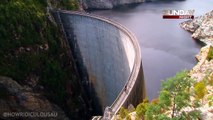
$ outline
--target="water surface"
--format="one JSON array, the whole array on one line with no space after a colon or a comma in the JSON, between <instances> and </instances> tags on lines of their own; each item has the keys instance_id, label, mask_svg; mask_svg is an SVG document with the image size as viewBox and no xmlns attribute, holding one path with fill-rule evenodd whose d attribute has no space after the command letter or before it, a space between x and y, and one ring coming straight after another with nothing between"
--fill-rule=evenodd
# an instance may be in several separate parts
<instances>
[{"instance_id":1,"label":"water surface","mask_svg":"<svg viewBox=\"0 0 213 120\"><path fill-rule=\"evenodd\" d=\"M138 5L121 7L111 10L105 10L93 11L92 13L96 14L101 15L114 20L122 24L128 28L137 38L141 47L142 59L143 67L145 78L147 93L149 99L157 98L158 94L159 89L160 91L161 80L165 80L167 78L175 75L175 73L184 69L191 69L197 62L194 57L198 53L201 46L195 40L191 38L191 33L188 32L180 28L178 24L185 20L170 20L162 19L162 11L166 9L172 9L195 10L195 16L201 15L212 10L213 6L213 0L188 0L184 1L160 1L144 3Z\"/></svg>"}]
</instances>

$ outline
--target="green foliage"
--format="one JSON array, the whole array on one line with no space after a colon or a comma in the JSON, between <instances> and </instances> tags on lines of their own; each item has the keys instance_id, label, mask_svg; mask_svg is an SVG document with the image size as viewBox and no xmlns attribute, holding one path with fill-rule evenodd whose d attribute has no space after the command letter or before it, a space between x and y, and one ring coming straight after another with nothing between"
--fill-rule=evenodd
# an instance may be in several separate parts
<instances>
[{"instance_id":1,"label":"green foliage","mask_svg":"<svg viewBox=\"0 0 213 120\"><path fill-rule=\"evenodd\" d=\"M39 76L39 84L43 85L48 92L44 92L53 102L60 103L64 103L66 93L65 90L66 81L71 81L73 85L71 89L76 91L76 97L79 92L77 78L73 69L68 65L65 66L66 62L70 60L64 49L61 45L60 41L63 37L59 29L52 23L47 19L46 13L46 9L47 5L46 0L1 0L0 5L0 56L0 75L7 76L11 77L16 80L20 83L23 83L28 80L29 76L34 75ZM40 46L44 45L47 44L49 49L41 51ZM77 1L68 0L68 3L73 3ZM64 5L67 5L65 1Z\"/></svg>"},{"instance_id":2,"label":"green foliage","mask_svg":"<svg viewBox=\"0 0 213 120\"><path fill-rule=\"evenodd\" d=\"M172 100L171 99L167 99L173 97L170 92L171 91L163 90L161 92L160 90L159 99L160 102L158 103L160 104L162 108L168 108L168 105L169 107L172 103Z\"/></svg>"},{"instance_id":3,"label":"green foliage","mask_svg":"<svg viewBox=\"0 0 213 120\"><path fill-rule=\"evenodd\" d=\"M65 6L66 9L70 10L74 10L78 9L78 1L76 0L62 0L62 5Z\"/></svg>"},{"instance_id":4,"label":"green foliage","mask_svg":"<svg viewBox=\"0 0 213 120\"><path fill-rule=\"evenodd\" d=\"M42 75L41 84L45 85L46 88L48 88L49 94L47 95L52 95L56 94L57 95L57 99L56 99L58 103L62 101L63 101L63 96L65 96L65 85L66 75L65 70L64 72L60 65L57 61L47 61L45 64L43 73Z\"/></svg>"},{"instance_id":5,"label":"green foliage","mask_svg":"<svg viewBox=\"0 0 213 120\"><path fill-rule=\"evenodd\" d=\"M64 38L62 33L58 27L48 19L47 12L47 0L0 0L0 68L0 75L7 76L12 78L22 85L28 85L29 80L34 80L34 78L38 79L37 86L33 85L32 89L39 90L36 88L43 88L42 92L51 102L55 103L62 108L71 119L75 119L81 114L88 114L81 111L85 110L82 103L83 103L82 99L79 99L79 96L83 96L83 92L81 91L81 87L75 70L73 64L70 54L68 54L66 47L61 42ZM60 7L65 9L68 5L70 9L74 9L73 4L77 5L77 0L70 0L66 3L67 2L62 3L62 0L48 0L53 4L55 3L60 4ZM0 90L0 96L5 98L7 95L4 90ZM77 114L77 109L82 112ZM73 3L69 5L68 3Z\"/></svg>"},{"instance_id":6,"label":"green foliage","mask_svg":"<svg viewBox=\"0 0 213 120\"><path fill-rule=\"evenodd\" d=\"M201 81L197 83L194 85L194 88L195 98L199 100L200 99L204 99L202 98L206 95L207 91L206 86L204 82L205 81Z\"/></svg>"},{"instance_id":7,"label":"green foliage","mask_svg":"<svg viewBox=\"0 0 213 120\"><path fill-rule=\"evenodd\" d=\"M211 75L209 75L209 77L208 84L212 86L213 86L213 74Z\"/></svg>"},{"instance_id":8,"label":"green foliage","mask_svg":"<svg viewBox=\"0 0 213 120\"><path fill-rule=\"evenodd\" d=\"M162 91L160 92L159 99L160 103L158 104L161 106L165 109L170 109L168 108L172 107L172 112L171 117L173 118L175 113L176 113L180 112L182 108L189 106L190 98L190 94L189 90L192 85L193 82L188 75L188 73L187 71L184 71L177 73L175 77L170 78L166 81L162 83Z\"/></svg>"},{"instance_id":9,"label":"green foliage","mask_svg":"<svg viewBox=\"0 0 213 120\"><path fill-rule=\"evenodd\" d=\"M196 83L195 80L191 79L189 75L188 76L188 71L184 71L177 73L175 76L170 78L163 82L162 83L162 88L161 90L158 98L153 100L152 101L151 103L145 102L140 103L136 108L136 112L138 117L137 119L153 120L195 120L200 119L201 115L201 111L194 109L201 106L200 99L203 99L207 92L207 90L206 85L210 84L213 76L212 76L211 72L208 73L205 78L201 81ZM208 100L209 106L213 106L213 97L209 95ZM188 107L192 109L191 111L183 111L185 110L183 109ZM192 101L191 101L190 97L195 97L198 98ZM168 111L172 111L170 115Z\"/></svg>"},{"instance_id":10,"label":"green foliage","mask_svg":"<svg viewBox=\"0 0 213 120\"><path fill-rule=\"evenodd\" d=\"M145 115L145 120L158 120L158 116L161 115L161 106L158 104L149 104L147 107L147 109Z\"/></svg>"},{"instance_id":11,"label":"green foliage","mask_svg":"<svg viewBox=\"0 0 213 120\"><path fill-rule=\"evenodd\" d=\"M137 105L136 109L136 113L139 118L142 118L144 116L147 109L148 104L148 100L146 99L144 99L143 102L138 105Z\"/></svg>"},{"instance_id":12,"label":"green foliage","mask_svg":"<svg viewBox=\"0 0 213 120\"><path fill-rule=\"evenodd\" d=\"M193 110L187 113L185 112L182 112L182 115L178 118L181 120L196 120L200 119L201 113L201 111L197 110Z\"/></svg>"},{"instance_id":13,"label":"green foliage","mask_svg":"<svg viewBox=\"0 0 213 120\"><path fill-rule=\"evenodd\" d=\"M0 47L2 51L2 53L8 52L8 49L14 49L23 46L27 46L35 44L42 44L44 41L44 36L40 33L44 31L46 26L44 21L45 19L45 13L42 11L46 9L44 8L36 1L30 0L26 1L20 0L8 0L8 2L6 3L0 3L0 17L0 22L4 24L0 24L0 32L1 36L0 41L1 42Z\"/></svg>"},{"instance_id":14,"label":"green foliage","mask_svg":"<svg viewBox=\"0 0 213 120\"><path fill-rule=\"evenodd\" d=\"M213 59L213 47L211 46L210 45L210 49L208 53L207 60L209 61Z\"/></svg>"},{"instance_id":15,"label":"green foliage","mask_svg":"<svg viewBox=\"0 0 213 120\"><path fill-rule=\"evenodd\" d=\"M129 114L126 116L126 120L131 120L131 116Z\"/></svg>"},{"instance_id":16,"label":"green foliage","mask_svg":"<svg viewBox=\"0 0 213 120\"><path fill-rule=\"evenodd\" d=\"M156 119L159 120L170 120L172 119L167 116L168 115L160 114L159 114Z\"/></svg>"},{"instance_id":17,"label":"green foliage","mask_svg":"<svg viewBox=\"0 0 213 120\"><path fill-rule=\"evenodd\" d=\"M126 118L127 114L128 116L128 111L123 107L121 107L119 111L119 114L122 119Z\"/></svg>"},{"instance_id":18,"label":"green foliage","mask_svg":"<svg viewBox=\"0 0 213 120\"><path fill-rule=\"evenodd\" d=\"M140 117L136 115L135 118L135 120L141 120L141 118Z\"/></svg>"},{"instance_id":19,"label":"green foliage","mask_svg":"<svg viewBox=\"0 0 213 120\"><path fill-rule=\"evenodd\" d=\"M208 99L208 104L210 107L213 106L213 95L209 96L208 95L207 101Z\"/></svg>"},{"instance_id":20,"label":"green foliage","mask_svg":"<svg viewBox=\"0 0 213 120\"><path fill-rule=\"evenodd\" d=\"M151 103L154 104L158 104L159 103L159 99L157 98L153 99L152 99Z\"/></svg>"},{"instance_id":21,"label":"green foliage","mask_svg":"<svg viewBox=\"0 0 213 120\"><path fill-rule=\"evenodd\" d=\"M188 76L188 72L187 71L183 71L178 73L174 77L170 78L162 83L162 89L160 92L159 97L159 101L148 104L146 108L145 117L146 120L183 120L187 119L192 120L199 118L200 114L199 115L199 111L192 111L188 113L185 113L183 110L182 112L183 108L187 107L191 107L190 100L190 91L191 85L192 87L194 83L192 79ZM169 110L173 112L170 114L170 118L169 116L164 114L165 111L167 111Z\"/></svg>"},{"instance_id":22,"label":"green foliage","mask_svg":"<svg viewBox=\"0 0 213 120\"><path fill-rule=\"evenodd\" d=\"M201 111L197 110L192 110L194 111L190 111L187 116L188 118L186 119L191 120L196 120L201 117Z\"/></svg>"},{"instance_id":23,"label":"green foliage","mask_svg":"<svg viewBox=\"0 0 213 120\"><path fill-rule=\"evenodd\" d=\"M194 99L196 100L192 101L192 106L193 108L197 108L201 106L200 100Z\"/></svg>"}]
</instances>

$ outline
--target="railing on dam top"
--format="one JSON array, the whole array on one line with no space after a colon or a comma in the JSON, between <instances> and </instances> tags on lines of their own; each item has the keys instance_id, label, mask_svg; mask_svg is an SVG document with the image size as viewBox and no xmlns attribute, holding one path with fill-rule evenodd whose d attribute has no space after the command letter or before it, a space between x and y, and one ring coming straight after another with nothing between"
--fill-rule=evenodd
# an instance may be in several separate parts
<instances>
[{"instance_id":1,"label":"railing on dam top","mask_svg":"<svg viewBox=\"0 0 213 120\"><path fill-rule=\"evenodd\" d=\"M109 108L112 110L110 110L113 114L117 114L117 113L122 106L123 106L135 84L136 80L137 81L142 65L141 53L140 48L138 42L135 36L122 25L121 24L106 18L101 16L99 16L92 14L81 12L71 11L59 10L58 12L70 14L79 15L89 17L96 19L101 20L110 24L116 27L124 33L129 37L133 46L135 53L135 57L132 70L128 79L128 80L125 85L122 89L119 94L115 100ZM99 119L102 117L97 116L92 119L96 120L94 119Z\"/></svg>"}]
</instances>

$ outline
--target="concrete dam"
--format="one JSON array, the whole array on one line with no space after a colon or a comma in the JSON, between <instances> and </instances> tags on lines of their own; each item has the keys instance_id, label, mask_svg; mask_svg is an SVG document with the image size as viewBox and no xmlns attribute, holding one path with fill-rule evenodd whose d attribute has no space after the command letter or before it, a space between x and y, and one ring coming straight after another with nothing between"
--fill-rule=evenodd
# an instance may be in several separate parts
<instances>
[{"instance_id":1,"label":"concrete dam","mask_svg":"<svg viewBox=\"0 0 213 120\"><path fill-rule=\"evenodd\" d=\"M85 86L87 94L89 94L92 100L90 101L94 109L99 112L95 115L103 115L104 112L104 118L111 119L114 113L115 115L119 110L121 106L128 107L129 104L133 104L135 106L142 101L145 96L145 89L143 72L140 48L137 39L124 27L118 23L102 17L90 14L79 12L64 11L60 10L61 11L53 11L54 15L57 21L61 26L64 32L66 39L69 44L80 74L81 79L81 83ZM102 117L95 117L92 119L97 119Z\"/></svg>"}]
</instances>

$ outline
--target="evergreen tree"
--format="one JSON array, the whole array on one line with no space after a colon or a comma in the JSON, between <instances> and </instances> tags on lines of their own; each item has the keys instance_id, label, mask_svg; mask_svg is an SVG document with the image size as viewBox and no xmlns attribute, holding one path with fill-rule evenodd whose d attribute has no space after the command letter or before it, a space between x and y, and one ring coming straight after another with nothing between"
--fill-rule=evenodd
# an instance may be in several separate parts
<instances>
[{"instance_id":1,"label":"evergreen tree","mask_svg":"<svg viewBox=\"0 0 213 120\"><path fill-rule=\"evenodd\" d=\"M194 83L194 79L193 81L188 75L188 73L187 71L183 71L178 73L174 77L170 78L162 83L162 90L160 91L159 98L159 102L154 104L153 103L149 104L148 105L146 110L145 115L146 120L187 120L185 119L194 120L200 117L200 112L195 110L189 112L185 112L182 108L191 107L191 103L190 99L191 93L190 95L190 90ZM171 111L171 113L169 117L168 114L164 113L167 111Z\"/></svg>"},{"instance_id":2,"label":"evergreen tree","mask_svg":"<svg viewBox=\"0 0 213 120\"><path fill-rule=\"evenodd\" d=\"M190 98L190 94L189 90L192 85L193 82L188 75L188 73L187 71L184 71L177 73L175 77L170 78L166 81L162 83L162 90L160 93L159 98L160 102L159 104L165 109L170 109L170 107L172 111L171 115L171 118L174 118L176 113L176 115L178 115L182 108L187 107L189 106Z\"/></svg>"}]
</instances>

